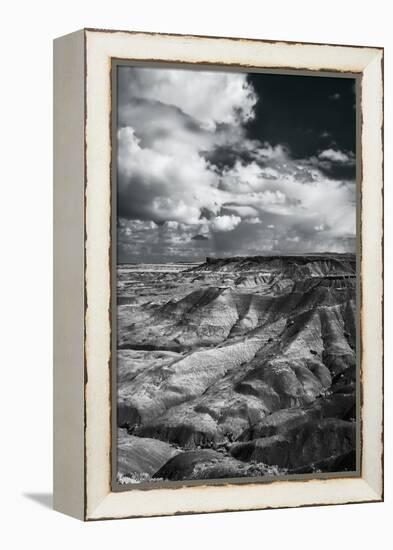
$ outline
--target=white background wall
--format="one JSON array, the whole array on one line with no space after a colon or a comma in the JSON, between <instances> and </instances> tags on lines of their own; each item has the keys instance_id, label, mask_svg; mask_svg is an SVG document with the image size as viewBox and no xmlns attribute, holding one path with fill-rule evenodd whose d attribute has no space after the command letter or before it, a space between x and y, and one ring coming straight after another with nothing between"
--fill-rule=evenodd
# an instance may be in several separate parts
<instances>
[{"instance_id":1,"label":"white background wall","mask_svg":"<svg viewBox=\"0 0 393 550\"><path fill-rule=\"evenodd\" d=\"M346 549L389 548L392 541L392 374L392 254L388 249L392 244L392 169L392 27L388 1L335 0L237 1L111 0L107 2L89 0L17 1L2 3L1 16L0 152L1 293L0 310L1 335L0 374L1 467L0 502L1 512L0 543L3 548L117 548L121 545L136 550L140 548L257 548ZM52 172L51 128L52 120L52 38L83 27L122 29L384 46L385 54L386 140L385 144L386 182L386 230L388 244L386 254L386 503L380 504L176 517L145 520L109 521L83 524L50 510L52 429L51 394L52 385L51 330L52 304L51 272Z\"/></svg>"}]
</instances>

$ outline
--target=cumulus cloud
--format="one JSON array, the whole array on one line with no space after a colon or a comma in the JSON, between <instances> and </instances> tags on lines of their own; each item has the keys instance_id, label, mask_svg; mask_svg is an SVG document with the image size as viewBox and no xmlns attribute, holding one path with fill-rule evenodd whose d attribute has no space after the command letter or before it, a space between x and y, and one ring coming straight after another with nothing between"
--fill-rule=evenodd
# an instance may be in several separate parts
<instances>
[{"instance_id":1,"label":"cumulus cloud","mask_svg":"<svg viewBox=\"0 0 393 550\"><path fill-rule=\"evenodd\" d=\"M118 207L119 215L125 218L151 220L160 222L171 221L181 221L191 223L198 223L202 206L214 211L218 209L215 199L215 194L214 190L217 184L217 176L213 171L209 170L203 157L199 156L195 150L189 149L185 152L181 151L176 156L140 145L140 139L136 136L133 127L123 127L118 130Z\"/></svg>"},{"instance_id":2,"label":"cumulus cloud","mask_svg":"<svg viewBox=\"0 0 393 550\"><path fill-rule=\"evenodd\" d=\"M225 211L233 212L238 215L242 218L248 219L248 217L255 218L258 214L258 210L255 208L251 206L242 206L238 204L234 204L228 203L225 206Z\"/></svg>"},{"instance_id":3,"label":"cumulus cloud","mask_svg":"<svg viewBox=\"0 0 393 550\"><path fill-rule=\"evenodd\" d=\"M246 223L251 224L257 224L261 223L261 221L259 217L253 217L251 218L247 218L243 221Z\"/></svg>"},{"instance_id":4,"label":"cumulus cloud","mask_svg":"<svg viewBox=\"0 0 393 550\"><path fill-rule=\"evenodd\" d=\"M319 159L324 160L328 160L339 163L347 163L353 160L348 154L341 151L332 149L331 148L323 151L319 154Z\"/></svg>"},{"instance_id":5,"label":"cumulus cloud","mask_svg":"<svg viewBox=\"0 0 393 550\"><path fill-rule=\"evenodd\" d=\"M239 216L231 215L224 215L222 216L218 216L213 219L211 223L211 226L214 231L231 231L241 222L241 218Z\"/></svg>"},{"instance_id":6,"label":"cumulus cloud","mask_svg":"<svg viewBox=\"0 0 393 550\"><path fill-rule=\"evenodd\" d=\"M287 253L295 251L312 252L332 250L340 251L353 249L355 232L355 194L354 177L355 154L328 147L312 158L293 159L287 146L262 142L247 137L247 121L252 118L258 97L244 74L122 67L119 72L118 139L117 175L118 181L119 248L127 258L148 257L157 261L164 261L165 255L179 259L199 258L205 255L257 254L264 252Z\"/></svg>"},{"instance_id":7,"label":"cumulus cloud","mask_svg":"<svg viewBox=\"0 0 393 550\"><path fill-rule=\"evenodd\" d=\"M119 73L119 81L120 101L124 104L131 98L142 98L172 106L175 106L198 121L205 127L210 129L215 128L217 124L232 124L246 121L253 117L253 109L257 101L257 97L253 88L247 81L247 74L239 73L174 69L122 67Z\"/></svg>"}]
</instances>

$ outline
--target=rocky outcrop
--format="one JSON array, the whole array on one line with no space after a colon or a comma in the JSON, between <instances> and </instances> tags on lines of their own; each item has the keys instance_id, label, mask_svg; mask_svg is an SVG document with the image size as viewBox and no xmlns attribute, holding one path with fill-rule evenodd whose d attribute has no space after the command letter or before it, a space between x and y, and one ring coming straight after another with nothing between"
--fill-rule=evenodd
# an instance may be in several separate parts
<instances>
[{"instance_id":1,"label":"rocky outcrop","mask_svg":"<svg viewBox=\"0 0 393 550\"><path fill-rule=\"evenodd\" d=\"M119 392L118 408L120 425L133 423L136 410L138 415L138 423L145 424L162 415L168 410L186 401L192 400L202 395L212 386L232 371L236 371L241 365L249 362L254 356L261 343L256 338L217 349L197 351L163 366L159 364L145 370L135 377L128 394L121 388ZM129 413L130 419L126 418Z\"/></svg>"},{"instance_id":2,"label":"rocky outcrop","mask_svg":"<svg viewBox=\"0 0 393 550\"><path fill-rule=\"evenodd\" d=\"M276 467L294 472L322 470L333 471L337 468L354 469L356 418L356 301L355 256L348 254L214 259L180 272L149 272L143 286L144 272L133 274L133 287L123 274L121 295L130 301L118 306L118 424L127 429L128 436L176 446L181 453L173 462L185 476L209 476L231 471L233 475L252 475L248 467L255 463L271 468ZM189 472L187 464L195 460L206 465L196 473ZM168 480L178 474L168 473ZM206 462L214 457L213 465Z\"/></svg>"},{"instance_id":3,"label":"rocky outcrop","mask_svg":"<svg viewBox=\"0 0 393 550\"><path fill-rule=\"evenodd\" d=\"M342 419L350 421L354 421L356 417L355 406L356 402L354 393L345 394L343 393L338 393L316 399L311 405L301 408L294 408L282 409L267 416L257 423L248 428L238 437L238 441L245 441L277 435L287 435L293 432L292 430L310 422L330 418Z\"/></svg>"},{"instance_id":4,"label":"rocky outcrop","mask_svg":"<svg viewBox=\"0 0 393 550\"><path fill-rule=\"evenodd\" d=\"M247 462L256 461L271 465L276 465L280 468L291 470L307 467L311 471L317 468L319 463L330 460L336 460L355 450L356 430L355 423L334 418L318 420L310 420L296 424L285 432L248 441L234 444L231 449L231 453L234 458ZM351 463L351 469L355 469L356 465Z\"/></svg>"},{"instance_id":5,"label":"rocky outcrop","mask_svg":"<svg viewBox=\"0 0 393 550\"><path fill-rule=\"evenodd\" d=\"M156 437L190 447L205 441L219 441L229 436L235 438L252 423L275 411L292 407L306 406L331 387L333 377L337 377L355 365L355 353L352 347L355 336L354 312L350 302L334 303L332 295L318 288L313 290L309 296L288 297L286 301L280 299L275 307L264 297L260 311L261 326L253 328L251 308L247 308L250 330L244 335L245 328L243 315L243 330L232 330L233 336L227 339L226 345L219 345L206 349L200 348L185 355L177 354L173 360L149 366L134 377L131 384L121 386L118 403L120 425L136 425L140 436ZM336 301L344 299L344 294L339 294Z\"/></svg>"},{"instance_id":6,"label":"rocky outcrop","mask_svg":"<svg viewBox=\"0 0 393 550\"><path fill-rule=\"evenodd\" d=\"M224 479L243 477L258 477L266 475L276 475L281 472L276 468L270 468L264 464L258 463L254 463L246 464L243 462L211 450L200 450L182 453L169 460L161 469L157 471L154 477L175 481L183 480Z\"/></svg>"},{"instance_id":7,"label":"rocky outcrop","mask_svg":"<svg viewBox=\"0 0 393 550\"><path fill-rule=\"evenodd\" d=\"M141 480L148 479L154 475L167 461L180 452L168 444L158 440L131 436L123 429L118 430L117 449L117 471L119 480Z\"/></svg>"},{"instance_id":8,"label":"rocky outcrop","mask_svg":"<svg viewBox=\"0 0 393 550\"><path fill-rule=\"evenodd\" d=\"M234 271L239 272L256 271L264 273L279 273L284 278L289 278L298 280L314 276L338 275L351 276L356 275L356 255L347 253L342 254L336 253L326 254L321 254L274 256L235 257L225 258L206 258L206 262L197 266L190 268L190 270L195 272L212 271L229 272Z\"/></svg>"}]
</instances>

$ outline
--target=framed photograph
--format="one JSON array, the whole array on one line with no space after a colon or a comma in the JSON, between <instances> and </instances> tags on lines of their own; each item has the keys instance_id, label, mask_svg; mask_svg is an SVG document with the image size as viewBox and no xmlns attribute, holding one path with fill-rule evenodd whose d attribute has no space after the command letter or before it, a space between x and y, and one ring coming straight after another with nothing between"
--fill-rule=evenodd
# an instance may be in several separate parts
<instances>
[{"instance_id":1,"label":"framed photograph","mask_svg":"<svg viewBox=\"0 0 393 550\"><path fill-rule=\"evenodd\" d=\"M54 509L85 520L381 501L383 497L383 49L379 48L84 29L54 41L54 303Z\"/></svg>"}]
</instances>

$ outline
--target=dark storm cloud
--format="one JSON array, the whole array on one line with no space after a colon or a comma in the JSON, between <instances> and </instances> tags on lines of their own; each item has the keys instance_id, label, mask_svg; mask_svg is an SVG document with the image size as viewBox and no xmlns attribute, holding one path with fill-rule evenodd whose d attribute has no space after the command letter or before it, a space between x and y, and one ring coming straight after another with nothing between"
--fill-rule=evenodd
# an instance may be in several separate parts
<instances>
[{"instance_id":1,"label":"dark storm cloud","mask_svg":"<svg viewBox=\"0 0 393 550\"><path fill-rule=\"evenodd\" d=\"M245 74L122 67L119 74L118 137L118 175L119 261L177 261L198 260L205 255L234 255L339 251L353 251L355 235L355 144L354 81L349 79Z\"/></svg>"}]
</instances>

